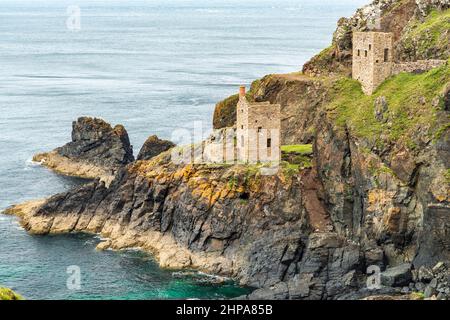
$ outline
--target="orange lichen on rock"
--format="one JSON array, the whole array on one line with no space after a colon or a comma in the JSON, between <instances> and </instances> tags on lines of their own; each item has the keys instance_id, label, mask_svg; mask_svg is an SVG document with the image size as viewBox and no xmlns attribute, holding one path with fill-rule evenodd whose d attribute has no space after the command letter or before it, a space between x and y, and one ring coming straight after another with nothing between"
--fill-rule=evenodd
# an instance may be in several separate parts
<instances>
[{"instance_id":1,"label":"orange lichen on rock","mask_svg":"<svg viewBox=\"0 0 450 320\"><path fill-rule=\"evenodd\" d=\"M389 232L399 232L402 220L402 218L401 209L397 207L391 207L393 208L389 208L388 212L383 216L383 223L386 228Z\"/></svg>"},{"instance_id":2,"label":"orange lichen on rock","mask_svg":"<svg viewBox=\"0 0 450 320\"><path fill-rule=\"evenodd\" d=\"M368 191L368 200L369 206L366 210L373 211L384 207L391 202L394 195L393 192L391 192L381 189L373 189Z\"/></svg>"}]
</instances>

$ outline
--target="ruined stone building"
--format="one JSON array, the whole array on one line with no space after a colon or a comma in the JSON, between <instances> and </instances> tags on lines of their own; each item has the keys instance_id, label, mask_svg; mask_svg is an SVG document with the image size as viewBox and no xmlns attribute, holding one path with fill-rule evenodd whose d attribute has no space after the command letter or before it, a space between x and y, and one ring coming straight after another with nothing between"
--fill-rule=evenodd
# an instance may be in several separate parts
<instances>
[{"instance_id":1,"label":"ruined stone building","mask_svg":"<svg viewBox=\"0 0 450 320\"><path fill-rule=\"evenodd\" d=\"M221 128L223 129L216 130L211 134L207 140L203 142L203 149L202 162L207 163L235 163L237 159L236 154L236 137L234 128Z\"/></svg>"},{"instance_id":2,"label":"ruined stone building","mask_svg":"<svg viewBox=\"0 0 450 320\"><path fill-rule=\"evenodd\" d=\"M281 106L278 104L272 104L269 102L249 102L246 97L245 87L241 86L239 92L239 98L236 108L236 128L223 128L219 130L215 130L203 143L202 148L202 152L196 160L197 162L212 163L266 163L271 162L276 163L280 161L281 157L280 139L281 133Z\"/></svg>"},{"instance_id":3,"label":"ruined stone building","mask_svg":"<svg viewBox=\"0 0 450 320\"><path fill-rule=\"evenodd\" d=\"M363 91L366 95L371 95L382 82L392 75L402 72L413 72L418 73L427 71L433 68L438 67L445 63L445 60L422 60L411 62L401 62L397 63L394 61L393 42L393 34L388 32L379 32L375 31L363 32L355 32L353 34L352 68L352 78L361 82Z\"/></svg>"},{"instance_id":4,"label":"ruined stone building","mask_svg":"<svg viewBox=\"0 0 450 320\"><path fill-rule=\"evenodd\" d=\"M261 162L276 162L280 160L281 154L280 144L281 126L281 106L278 104L271 104L268 102L249 102L246 97L245 87L241 85L239 93L239 100L237 106L236 137L237 157L239 161L252 163Z\"/></svg>"},{"instance_id":5,"label":"ruined stone building","mask_svg":"<svg viewBox=\"0 0 450 320\"><path fill-rule=\"evenodd\" d=\"M353 55L352 72L353 78L358 80L361 82L364 93L369 95L387 78L392 74L393 58L393 34L384 32L370 32L353 32Z\"/></svg>"}]
</instances>

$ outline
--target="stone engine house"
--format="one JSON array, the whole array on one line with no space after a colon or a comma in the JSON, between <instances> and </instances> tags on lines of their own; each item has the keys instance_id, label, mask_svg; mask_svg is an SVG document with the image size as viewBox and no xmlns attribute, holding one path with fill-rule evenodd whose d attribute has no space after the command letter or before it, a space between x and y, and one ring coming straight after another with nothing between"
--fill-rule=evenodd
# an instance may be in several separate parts
<instances>
[{"instance_id":1,"label":"stone engine house","mask_svg":"<svg viewBox=\"0 0 450 320\"><path fill-rule=\"evenodd\" d=\"M408 72L421 73L440 66L446 63L446 60L421 60L409 62L394 62L393 34L388 32L368 31L370 32L359 32L353 31L353 38L352 65L352 78L361 82L363 92L370 96L382 82L392 75L395 75L402 72Z\"/></svg>"},{"instance_id":2,"label":"stone engine house","mask_svg":"<svg viewBox=\"0 0 450 320\"><path fill-rule=\"evenodd\" d=\"M281 141L280 137L281 133L281 106L278 104L270 104L270 102L249 102L246 97L245 87L241 86L239 92L239 100L237 104L236 138L237 156L239 161L255 163L258 162L275 162L280 160L281 156L281 152L280 145Z\"/></svg>"},{"instance_id":3,"label":"stone engine house","mask_svg":"<svg viewBox=\"0 0 450 320\"><path fill-rule=\"evenodd\" d=\"M378 86L387 78L392 75L393 63L393 34L384 32L375 32L353 32L353 51L352 74L353 78L361 82L364 93L369 95L373 93Z\"/></svg>"}]
</instances>

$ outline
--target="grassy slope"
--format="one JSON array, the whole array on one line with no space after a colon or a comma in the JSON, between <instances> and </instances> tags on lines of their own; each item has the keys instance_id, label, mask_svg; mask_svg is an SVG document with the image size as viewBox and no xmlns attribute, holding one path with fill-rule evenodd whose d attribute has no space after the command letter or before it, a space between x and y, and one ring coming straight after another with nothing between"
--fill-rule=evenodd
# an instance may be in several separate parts
<instances>
[{"instance_id":1,"label":"grassy slope","mask_svg":"<svg viewBox=\"0 0 450 320\"><path fill-rule=\"evenodd\" d=\"M414 146L413 138L418 128L427 128L427 134L430 139L437 138L438 134L448 127L449 120L447 115L443 118L437 115L444 105L442 94L437 108L432 106L432 101L441 93L450 81L450 67L448 63L441 67L422 74L402 73L385 81L371 97L363 94L359 82L348 78L343 78L333 83L329 103L326 107L330 116L335 120L336 125L343 127L347 126L356 136L380 143L404 141L410 147ZM377 120L374 111L376 98L385 96L388 104L387 121L383 122Z\"/></svg>"},{"instance_id":2,"label":"grassy slope","mask_svg":"<svg viewBox=\"0 0 450 320\"><path fill-rule=\"evenodd\" d=\"M281 150L282 152L291 153L308 154L311 154L312 152L312 144L302 144L298 145L287 145L281 146Z\"/></svg>"},{"instance_id":3,"label":"grassy slope","mask_svg":"<svg viewBox=\"0 0 450 320\"><path fill-rule=\"evenodd\" d=\"M312 161L311 157L313 152L313 148L312 144L301 144L297 145L285 145L281 146L282 156L282 166L285 173L289 175L299 171L299 169L309 168L312 167Z\"/></svg>"},{"instance_id":4,"label":"grassy slope","mask_svg":"<svg viewBox=\"0 0 450 320\"><path fill-rule=\"evenodd\" d=\"M440 11L434 10L426 17L425 21L421 23L417 23L417 21L412 34L421 34L427 31L429 31L433 37L433 40L437 40L442 33L450 29L450 9L446 9L448 10Z\"/></svg>"},{"instance_id":5,"label":"grassy slope","mask_svg":"<svg viewBox=\"0 0 450 320\"><path fill-rule=\"evenodd\" d=\"M421 59L430 58L448 58L448 53L450 49L449 41L450 19L450 9L443 11L433 11L428 15L424 21L413 20L408 27L401 41L405 51L413 52L415 56Z\"/></svg>"}]
</instances>

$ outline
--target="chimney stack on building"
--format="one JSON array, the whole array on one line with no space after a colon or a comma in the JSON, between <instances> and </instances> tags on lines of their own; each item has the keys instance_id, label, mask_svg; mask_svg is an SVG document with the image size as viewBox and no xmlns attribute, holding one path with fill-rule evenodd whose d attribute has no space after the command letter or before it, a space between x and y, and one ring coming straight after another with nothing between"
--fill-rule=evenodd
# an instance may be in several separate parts
<instances>
[{"instance_id":1,"label":"chimney stack on building","mask_svg":"<svg viewBox=\"0 0 450 320\"><path fill-rule=\"evenodd\" d=\"M241 98L245 97L246 93L246 87L242 85L241 87L240 85L239 92L239 97Z\"/></svg>"}]
</instances>

